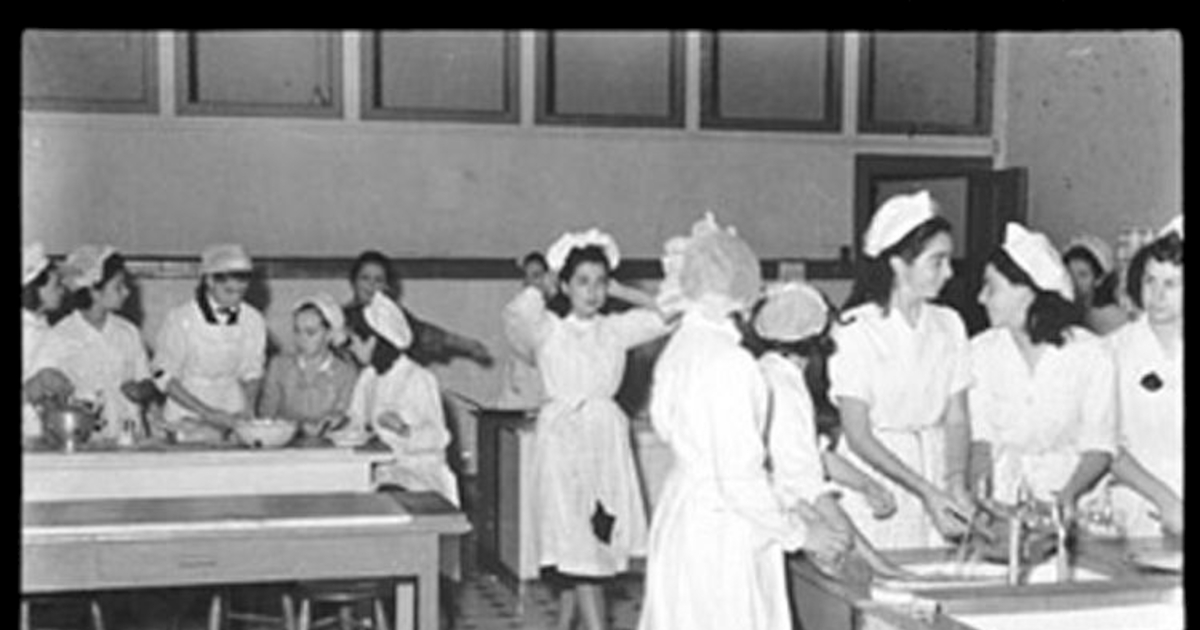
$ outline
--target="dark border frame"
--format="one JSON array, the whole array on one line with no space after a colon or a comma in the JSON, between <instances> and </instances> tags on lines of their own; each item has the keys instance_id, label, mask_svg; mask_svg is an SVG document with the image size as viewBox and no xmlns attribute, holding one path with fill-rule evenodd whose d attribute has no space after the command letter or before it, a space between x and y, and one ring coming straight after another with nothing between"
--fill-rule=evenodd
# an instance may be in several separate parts
<instances>
[{"instance_id":1,"label":"dark border frame","mask_svg":"<svg viewBox=\"0 0 1200 630\"><path fill-rule=\"evenodd\" d=\"M363 31L361 45L360 81L361 85L361 117L365 120L424 120L487 123L515 123L519 121L519 38L516 32L508 30L502 31L504 48L503 107L499 110L470 110L445 108L441 109L406 107L384 107L378 104L381 74L380 45L382 30Z\"/></svg>"},{"instance_id":2,"label":"dark border frame","mask_svg":"<svg viewBox=\"0 0 1200 630\"><path fill-rule=\"evenodd\" d=\"M155 114L160 111L158 88L158 33L154 31L134 32L130 33L141 37L143 52L143 75L142 80L143 94L141 100L135 101L88 99L29 97L22 95L22 109L36 111L56 111L86 113L144 113Z\"/></svg>"},{"instance_id":3,"label":"dark border frame","mask_svg":"<svg viewBox=\"0 0 1200 630\"><path fill-rule=\"evenodd\" d=\"M665 31L669 38L668 53L668 113L664 116L597 114L562 114L555 111L553 105L555 95L554 74L554 31L541 31L536 34L536 91L535 124L556 125L635 127L657 127L680 128L684 126L685 77L684 72L684 35L678 31Z\"/></svg>"},{"instance_id":4,"label":"dark border frame","mask_svg":"<svg viewBox=\"0 0 1200 630\"><path fill-rule=\"evenodd\" d=\"M821 119L743 118L724 116L720 113L720 77L718 60L720 53L720 31L701 33L701 74L700 127L708 129L726 129L840 132L842 124L842 97L844 77L843 66L844 33L825 33L827 50L826 54L824 115Z\"/></svg>"},{"instance_id":5,"label":"dark border frame","mask_svg":"<svg viewBox=\"0 0 1200 630\"><path fill-rule=\"evenodd\" d=\"M198 102L193 98L198 91L195 54L196 31L176 31L175 35L176 101L176 113L181 116L258 116L283 117L342 118L344 107L342 69L342 57L343 31L314 31L318 33L323 32L329 41L328 53L331 72L331 102L327 105L226 103L222 102Z\"/></svg>"},{"instance_id":6,"label":"dark border frame","mask_svg":"<svg viewBox=\"0 0 1200 630\"><path fill-rule=\"evenodd\" d=\"M990 136L992 131L993 105L992 100L995 81L995 36L989 33L976 33L976 57L975 120L968 126L929 122L916 122L904 123L876 121L872 119L875 48L875 33L864 33L860 42L860 61L857 133L873 133L911 135L920 134L949 135Z\"/></svg>"}]
</instances>

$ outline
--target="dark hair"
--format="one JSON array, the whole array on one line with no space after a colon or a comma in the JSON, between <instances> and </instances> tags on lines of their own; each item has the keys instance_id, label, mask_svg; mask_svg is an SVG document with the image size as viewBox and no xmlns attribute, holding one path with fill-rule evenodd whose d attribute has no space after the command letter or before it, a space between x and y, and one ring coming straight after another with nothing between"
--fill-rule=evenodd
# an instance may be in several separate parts
<instances>
[{"instance_id":1,"label":"dark hair","mask_svg":"<svg viewBox=\"0 0 1200 630\"><path fill-rule=\"evenodd\" d=\"M592 262L600 264L604 267L606 274L611 272L610 263L603 249L597 245L589 245L582 247L575 247L569 253L559 274L560 281L569 282L577 267L583 262Z\"/></svg>"},{"instance_id":2,"label":"dark hair","mask_svg":"<svg viewBox=\"0 0 1200 630\"><path fill-rule=\"evenodd\" d=\"M1090 307L1102 307L1117 303L1116 297L1117 275L1111 272L1105 274L1097 257L1086 247L1079 244L1068 249L1062 256L1064 264L1068 264L1074 260L1082 260L1091 267L1094 276L1100 279L1093 291Z\"/></svg>"},{"instance_id":3,"label":"dark hair","mask_svg":"<svg viewBox=\"0 0 1200 630\"><path fill-rule=\"evenodd\" d=\"M398 293L397 278L390 259L382 253L376 250L365 250L357 257L351 267L348 280L353 284L363 267L369 264L374 264L380 267L383 271L385 279L384 293L393 297Z\"/></svg>"},{"instance_id":4,"label":"dark hair","mask_svg":"<svg viewBox=\"0 0 1200 630\"><path fill-rule=\"evenodd\" d=\"M363 305L356 305L344 309L346 317L346 328L349 333L362 339L368 340L373 337L377 340L371 358L368 364L374 368L379 375L387 373L403 353L402 351L372 328L366 320Z\"/></svg>"},{"instance_id":5,"label":"dark hair","mask_svg":"<svg viewBox=\"0 0 1200 630\"><path fill-rule=\"evenodd\" d=\"M1183 239L1175 232L1171 232L1140 248L1130 262L1127 274L1126 290L1130 298L1139 309L1143 308L1142 284L1147 263L1151 259L1163 263L1170 263L1183 267Z\"/></svg>"},{"instance_id":6,"label":"dark hair","mask_svg":"<svg viewBox=\"0 0 1200 630\"><path fill-rule=\"evenodd\" d=\"M293 311L293 318L301 312L311 312L317 315L319 319L326 328L330 329L331 325L320 308L315 304L311 302L307 302L302 305Z\"/></svg>"},{"instance_id":7,"label":"dark hair","mask_svg":"<svg viewBox=\"0 0 1200 630\"><path fill-rule=\"evenodd\" d=\"M910 264L924 251L929 241L939 234L951 232L951 225L948 220L940 216L934 216L914 228L896 243L885 249L874 257L865 256L860 258L853 287L843 306L843 311L868 302L873 302L886 311L889 303L895 279L895 274L890 265L890 258L896 256Z\"/></svg>"},{"instance_id":8,"label":"dark hair","mask_svg":"<svg viewBox=\"0 0 1200 630\"><path fill-rule=\"evenodd\" d=\"M94 284L74 290L67 297L67 309L71 311L90 309L93 305L91 290L101 288L119 274L127 274L123 256L119 253L113 253L106 259L102 268L101 278Z\"/></svg>"},{"instance_id":9,"label":"dark hair","mask_svg":"<svg viewBox=\"0 0 1200 630\"><path fill-rule=\"evenodd\" d=\"M40 294L41 289L47 285L52 275L57 270L54 264L48 264L34 279L23 286L22 293L22 305L23 309L35 312L41 309L43 304Z\"/></svg>"},{"instance_id":10,"label":"dark hair","mask_svg":"<svg viewBox=\"0 0 1200 630\"><path fill-rule=\"evenodd\" d=\"M549 268L548 262L543 254L538 251L531 251L521 258L520 265L522 269L530 264L535 262L540 264L545 268Z\"/></svg>"},{"instance_id":11,"label":"dark hair","mask_svg":"<svg viewBox=\"0 0 1200 630\"><path fill-rule=\"evenodd\" d=\"M1050 343L1056 346L1062 346L1065 342L1065 332L1069 327L1082 325L1082 311L1078 306L1057 293L1041 289L1025 271L1001 248L997 248L988 260L1009 282L1029 287L1034 293L1034 300L1028 308L1024 328L1033 343Z\"/></svg>"}]
</instances>

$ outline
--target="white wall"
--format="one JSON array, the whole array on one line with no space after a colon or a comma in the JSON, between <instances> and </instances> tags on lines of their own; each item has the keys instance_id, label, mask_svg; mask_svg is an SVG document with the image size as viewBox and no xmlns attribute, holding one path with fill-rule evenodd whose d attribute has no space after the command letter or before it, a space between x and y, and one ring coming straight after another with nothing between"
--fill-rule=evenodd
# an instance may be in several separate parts
<instances>
[{"instance_id":1,"label":"white wall","mask_svg":"<svg viewBox=\"0 0 1200 630\"><path fill-rule=\"evenodd\" d=\"M1159 227L1182 210L1182 43L1178 32L1141 32L1026 34L1010 36L1005 136L1007 163L1030 168L1030 223L1048 234L1060 245L1076 233L1092 233L1114 244L1122 227Z\"/></svg>"}]
</instances>

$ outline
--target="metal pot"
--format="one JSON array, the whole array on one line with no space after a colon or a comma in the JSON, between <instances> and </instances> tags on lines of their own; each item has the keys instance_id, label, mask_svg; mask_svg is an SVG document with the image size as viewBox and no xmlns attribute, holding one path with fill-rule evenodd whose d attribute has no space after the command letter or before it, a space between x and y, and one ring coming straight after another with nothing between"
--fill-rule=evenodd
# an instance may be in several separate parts
<instances>
[{"instance_id":1,"label":"metal pot","mask_svg":"<svg viewBox=\"0 0 1200 630\"><path fill-rule=\"evenodd\" d=\"M86 443L91 434L97 430L102 423L98 409L87 403L74 401L63 404L46 405L42 410L42 420L45 433L54 438L58 444L62 445L65 452L73 452L79 444Z\"/></svg>"}]
</instances>

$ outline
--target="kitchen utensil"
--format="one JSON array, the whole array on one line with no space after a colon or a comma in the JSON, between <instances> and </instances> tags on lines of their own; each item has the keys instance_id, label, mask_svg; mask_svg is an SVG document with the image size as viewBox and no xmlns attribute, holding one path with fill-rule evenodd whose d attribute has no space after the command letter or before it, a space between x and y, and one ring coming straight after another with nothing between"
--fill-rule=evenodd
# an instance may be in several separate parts
<instances>
[{"instance_id":1,"label":"kitchen utensil","mask_svg":"<svg viewBox=\"0 0 1200 630\"><path fill-rule=\"evenodd\" d=\"M366 443L371 438L371 434L365 430L349 428L327 433L324 437L333 442L335 446L346 448L360 446Z\"/></svg>"},{"instance_id":2,"label":"kitchen utensil","mask_svg":"<svg viewBox=\"0 0 1200 630\"><path fill-rule=\"evenodd\" d=\"M84 401L69 400L63 403L49 403L42 407L42 420L45 433L49 435L67 452L74 452L79 445L85 443L96 429L101 425L99 410L94 406Z\"/></svg>"}]
</instances>

